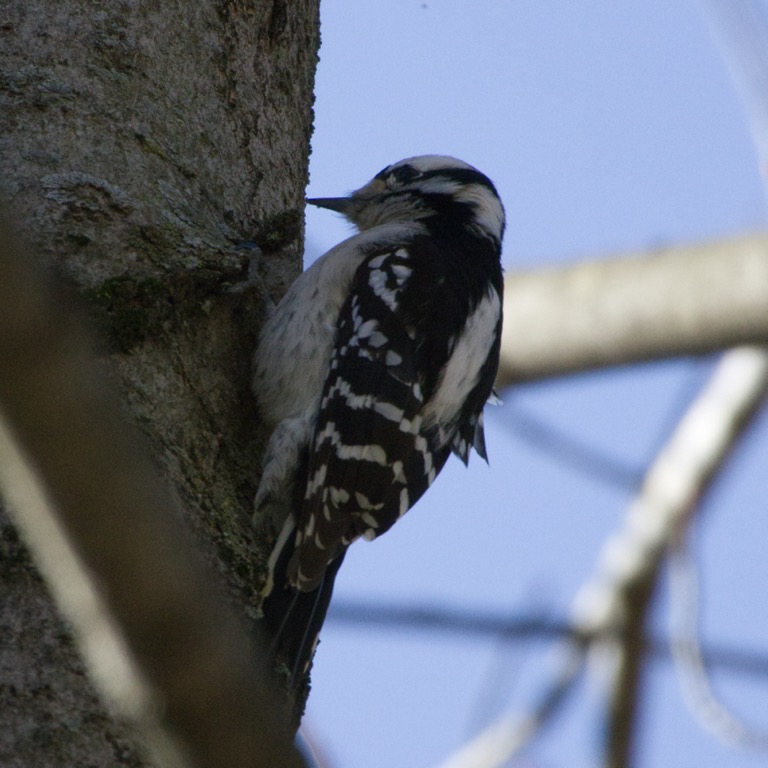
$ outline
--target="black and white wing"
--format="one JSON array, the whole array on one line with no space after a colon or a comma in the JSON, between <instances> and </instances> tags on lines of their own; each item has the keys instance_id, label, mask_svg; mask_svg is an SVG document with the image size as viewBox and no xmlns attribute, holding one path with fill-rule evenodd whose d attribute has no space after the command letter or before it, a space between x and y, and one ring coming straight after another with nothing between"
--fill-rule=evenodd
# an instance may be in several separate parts
<instances>
[{"instance_id":1,"label":"black and white wing","mask_svg":"<svg viewBox=\"0 0 768 768\"><path fill-rule=\"evenodd\" d=\"M439 445L434 435L424 431L422 412L424 404L423 375L417 368L415 330L403 308L403 296L412 272L412 262L406 247L373 254L358 268L347 301L343 304L337 326L337 338L319 411L310 457L305 499L297 528L296 548L288 570L289 580L301 590L311 590L319 584L326 566L360 536L372 539L385 531L416 502L434 480L451 451L450 445Z\"/></svg>"}]
</instances>

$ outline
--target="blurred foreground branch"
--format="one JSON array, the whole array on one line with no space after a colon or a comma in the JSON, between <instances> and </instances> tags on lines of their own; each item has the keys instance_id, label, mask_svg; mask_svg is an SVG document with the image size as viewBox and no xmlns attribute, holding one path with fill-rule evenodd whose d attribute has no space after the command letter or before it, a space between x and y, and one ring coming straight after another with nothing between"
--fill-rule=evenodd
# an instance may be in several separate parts
<instances>
[{"instance_id":1,"label":"blurred foreground branch","mask_svg":"<svg viewBox=\"0 0 768 768\"><path fill-rule=\"evenodd\" d=\"M744 343L768 343L768 234L761 233L717 242L659 249L609 260L580 262L574 265L508 273L505 283L504 328L498 386L603 367L683 355L697 355L725 349Z\"/></svg>"},{"instance_id":2,"label":"blurred foreground branch","mask_svg":"<svg viewBox=\"0 0 768 768\"><path fill-rule=\"evenodd\" d=\"M126 424L115 397L106 389L90 351L92 342L52 280L37 270L32 259L4 231L0 231L0 407L0 486L13 515L57 603L70 622L81 651L100 689L120 714L131 719L162 765L296 767L303 764L275 714L265 671L257 667L254 646L211 584L212 580L175 514L173 499L152 468L133 429Z\"/></svg>"}]
</instances>

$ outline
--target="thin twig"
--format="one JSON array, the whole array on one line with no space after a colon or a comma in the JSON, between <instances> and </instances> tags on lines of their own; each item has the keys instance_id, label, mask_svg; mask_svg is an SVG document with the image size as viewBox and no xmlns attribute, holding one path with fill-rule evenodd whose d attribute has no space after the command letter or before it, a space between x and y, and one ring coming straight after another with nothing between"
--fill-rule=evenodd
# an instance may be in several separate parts
<instances>
[{"instance_id":1,"label":"thin twig","mask_svg":"<svg viewBox=\"0 0 768 768\"><path fill-rule=\"evenodd\" d=\"M677 674L687 705L701 726L712 733L725 744L739 748L768 752L768 732L749 725L726 705L716 694L709 680L708 669L711 665L701 647L699 620L699 590L697 568L685 541L681 540L674 549L670 561L670 589L671 595L670 624L671 646Z\"/></svg>"},{"instance_id":2,"label":"thin twig","mask_svg":"<svg viewBox=\"0 0 768 768\"><path fill-rule=\"evenodd\" d=\"M551 682L545 689L537 704L527 714L508 713L500 717L441 764L439 768L501 768L537 735L562 707L584 669L585 653L582 644L574 642L568 644L563 650L558 669Z\"/></svg>"},{"instance_id":3,"label":"thin twig","mask_svg":"<svg viewBox=\"0 0 768 768\"><path fill-rule=\"evenodd\" d=\"M337 627L351 626L359 630L402 632L433 632L443 637L450 633L457 635L500 639L506 642L538 642L542 640L573 640L573 627L569 622L542 618L538 613L529 616L488 613L460 607L374 603L341 598L330 607L328 623ZM711 644L700 650L705 666L726 673L768 678L768 655L758 651L749 651L739 648ZM669 641L661 638L647 638L643 653L656 661L672 661L672 651Z\"/></svg>"}]
</instances>

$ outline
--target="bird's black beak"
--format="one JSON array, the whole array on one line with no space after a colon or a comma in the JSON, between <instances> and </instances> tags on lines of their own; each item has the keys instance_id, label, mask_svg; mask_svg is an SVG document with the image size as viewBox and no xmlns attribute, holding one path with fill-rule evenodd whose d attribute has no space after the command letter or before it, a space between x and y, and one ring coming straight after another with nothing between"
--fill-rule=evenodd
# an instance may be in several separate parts
<instances>
[{"instance_id":1,"label":"bird's black beak","mask_svg":"<svg viewBox=\"0 0 768 768\"><path fill-rule=\"evenodd\" d=\"M351 211L354 205L354 199L350 197L342 197L340 198L314 198L305 200L307 203L318 207L335 211L346 215Z\"/></svg>"}]
</instances>

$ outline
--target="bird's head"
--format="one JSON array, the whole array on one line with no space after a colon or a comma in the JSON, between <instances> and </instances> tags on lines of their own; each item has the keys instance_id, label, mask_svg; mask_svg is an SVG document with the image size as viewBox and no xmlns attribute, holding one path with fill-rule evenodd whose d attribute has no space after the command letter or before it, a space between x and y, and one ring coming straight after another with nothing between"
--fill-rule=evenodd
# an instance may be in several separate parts
<instances>
[{"instance_id":1,"label":"bird's head","mask_svg":"<svg viewBox=\"0 0 768 768\"><path fill-rule=\"evenodd\" d=\"M470 229L477 235L490 239L498 248L503 235L505 223L504 209L494 186L490 179L472 166L453 157L437 155L425 155L402 160L383 169L370 182L347 197L308 199L310 204L340 212L362 231L382 224L419 221L425 224L444 227L448 224Z\"/></svg>"}]
</instances>

